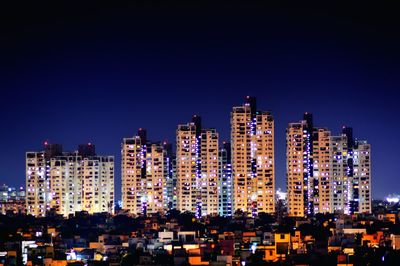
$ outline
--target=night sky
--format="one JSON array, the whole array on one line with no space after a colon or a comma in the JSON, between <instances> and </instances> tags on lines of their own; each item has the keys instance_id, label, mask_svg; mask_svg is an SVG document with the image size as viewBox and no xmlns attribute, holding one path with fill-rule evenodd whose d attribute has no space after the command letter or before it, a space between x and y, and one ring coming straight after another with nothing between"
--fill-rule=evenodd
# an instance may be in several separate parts
<instances>
[{"instance_id":1,"label":"night sky","mask_svg":"<svg viewBox=\"0 0 400 266\"><path fill-rule=\"evenodd\" d=\"M399 192L400 143L399 139L400 35L397 7L348 4L298 6L246 4L233 3L224 5L176 4L124 4L111 6L89 3L83 5L71 0L70 4L33 4L0 7L0 122L0 183L18 186L25 185L25 151L41 150L44 140L63 144L65 150L75 150L78 144L90 142L95 144L99 154L116 156L116 195L120 198L120 145L122 138L133 136L139 127L147 128L149 139L175 141L175 131L178 124L188 122L193 114L202 115L204 127L216 127L222 140L228 140L230 135L230 113L232 106L242 104L246 95L257 96L259 110L272 110L275 117L276 174L277 186L285 189L285 129L288 123L300 120L304 111L313 112L315 126L329 127L333 134L339 134L342 125L353 126L355 137L368 140L372 145L373 198L381 198L390 193Z\"/></svg>"}]
</instances>

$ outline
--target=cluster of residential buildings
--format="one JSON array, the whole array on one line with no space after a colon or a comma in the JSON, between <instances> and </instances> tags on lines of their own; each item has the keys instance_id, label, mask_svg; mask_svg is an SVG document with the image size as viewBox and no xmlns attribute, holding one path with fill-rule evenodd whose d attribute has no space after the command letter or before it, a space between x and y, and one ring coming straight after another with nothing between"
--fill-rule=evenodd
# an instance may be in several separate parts
<instances>
[{"instance_id":1,"label":"cluster of residential buildings","mask_svg":"<svg viewBox=\"0 0 400 266\"><path fill-rule=\"evenodd\" d=\"M15 188L17 187L10 187L5 184L3 184L0 188L0 213L4 214L8 212L19 213L25 213L25 188L23 187Z\"/></svg>"},{"instance_id":2,"label":"cluster of residential buildings","mask_svg":"<svg viewBox=\"0 0 400 266\"><path fill-rule=\"evenodd\" d=\"M231 216L238 210L245 212L253 217L262 212L272 214L276 212L275 175L275 140L274 118L271 112L258 110L255 97L247 97L244 104L233 107L231 114L231 137L229 141L221 141L216 129L203 127L201 117L195 115L189 123L178 125L176 132L176 150L171 143L148 140L146 129L139 129L136 136L123 139L121 149L122 208L134 215L145 215L165 212L172 209L192 212L198 217L210 215ZM335 213L354 214L371 212L371 168L370 145L365 141L355 139L351 128L344 126L341 134L335 135L326 128L314 126L311 114L306 113L301 121L289 124L286 134L287 176L287 212L290 217L307 217L319 213ZM44 151L26 153L26 205L27 213L37 216L45 216L48 211L53 208L60 214L67 216L78 211L86 211L90 213L105 212L113 213L115 204L114 191L114 156L96 156L94 144L79 145L78 150L73 152L64 152L61 145L45 143Z\"/></svg>"},{"instance_id":3,"label":"cluster of residential buildings","mask_svg":"<svg viewBox=\"0 0 400 266\"><path fill-rule=\"evenodd\" d=\"M290 123L287 129L286 141L287 161L287 172L288 216L306 216L318 213L326 213L341 212L346 214L371 213L371 146L365 141L354 139L352 128L343 127L341 135L334 136L327 128L314 127L311 113L305 113L303 120L295 123Z\"/></svg>"},{"instance_id":4,"label":"cluster of residential buildings","mask_svg":"<svg viewBox=\"0 0 400 266\"><path fill-rule=\"evenodd\" d=\"M67 216L78 211L88 211L89 213L108 212L113 213L114 209L114 156L98 156L95 152L95 146L91 143L83 145L79 145L78 150L73 152L63 152L62 145L56 144L51 144L44 142L44 151L26 153L26 213L34 216L43 217L51 209L55 209L57 213Z\"/></svg>"}]
</instances>

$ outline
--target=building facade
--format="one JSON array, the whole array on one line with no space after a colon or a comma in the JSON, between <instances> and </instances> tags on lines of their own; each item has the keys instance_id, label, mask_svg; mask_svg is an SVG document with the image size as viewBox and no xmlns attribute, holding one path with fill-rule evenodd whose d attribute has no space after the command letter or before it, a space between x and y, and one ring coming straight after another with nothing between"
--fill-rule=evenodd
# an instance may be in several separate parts
<instances>
[{"instance_id":1,"label":"building facade","mask_svg":"<svg viewBox=\"0 0 400 266\"><path fill-rule=\"evenodd\" d=\"M313 209L312 213L322 213L331 212L332 208L331 197L331 183L330 162L331 154L330 156L331 143L330 139L331 135L331 132L325 128L315 128L312 135L313 143L313 173L311 182L312 196Z\"/></svg>"},{"instance_id":2,"label":"building facade","mask_svg":"<svg viewBox=\"0 0 400 266\"><path fill-rule=\"evenodd\" d=\"M309 171L311 171L310 166L310 139L311 137L307 130L307 122L303 120L297 123L290 123L286 132L286 149L287 167L286 171L287 179L287 199L288 209L287 211L289 216L297 216L301 217L305 216L308 211L309 201L310 197L309 190L310 185L308 181L310 177Z\"/></svg>"},{"instance_id":3,"label":"building facade","mask_svg":"<svg viewBox=\"0 0 400 266\"><path fill-rule=\"evenodd\" d=\"M82 157L75 153L66 154L50 158L50 184L51 196L50 207L55 209L57 213L61 213L66 216L77 211L82 211L82 198L85 188L82 187L83 177Z\"/></svg>"},{"instance_id":4,"label":"building facade","mask_svg":"<svg viewBox=\"0 0 400 266\"><path fill-rule=\"evenodd\" d=\"M371 145L366 142L368 141L356 141L356 148L354 152L354 171L353 190L355 191L353 197L354 200L358 209L354 212L363 213L371 213L372 211L371 176Z\"/></svg>"},{"instance_id":5,"label":"building facade","mask_svg":"<svg viewBox=\"0 0 400 266\"><path fill-rule=\"evenodd\" d=\"M144 192L144 181L142 177L142 170L144 159L144 153L142 144L141 140L139 136L135 136L132 138L124 138L122 143L121 152L121 169L122 171L121 176L122 192L121 190L122 200L122 208L128 210L130 213L135 214L144 213L144 207L141 200Z\"/></svg>"},{"instance_id":6,"label":"building facade","mask_svg":"<svg viewBox=\"0 0 400 266\"><path fill-rule=\"evenodd\" d=\"M166 180L166 185L165 189L164 198L165 204L168 210L175 209L177 208L177 187L176 189L177 184L176 179L176 157L174 152L173 151L172 144L165 141L163 144L163 147L165 151L165 156L166 156L165 160Z\"/></svg>"},{"instance_id":7,"label":"building facade","mask_svg":"<svg viewBox=\"0 0 400 266\"><path fill-rule=\"evenodd\" d=\"M84 158L83 156L81 166L82 164L82 210L91 213L96 213L103 212L114 213L114 156L93 156Z\"/></svg>"},{"instance_id":8,"label":"building facade","mask_svg":"<svg viewBox=\"0 0 400 266\"><path fill-rule=\"evenodd\" d=\"M350 214L350 201L352 193L352 185L351 187L352 178L350 175L350 170L349 165L353 159L352 156L352 151L348 147L348 143L347 138L344 134L339 136L331 136L331 161L330 165L331 179L332 186L331 187L331 199L332 207L330 212L342 212L346 214Z\"/></svg>"},{"instance_id":9,"label":"building facade","mask_svg":"<svg viewBox=\"0 0 400 266\"><path fill-rule=\"evenodd\" d=\"M174 185L174 171L173 166L174 156L172 152L172 147L168 143L154 142L148 141L145 129L139 129L138 134L132 138L124 138L122 145L122 198L123 208L135 215L142 214L162 213L169 209L174 208L176 199Z\"/></svg>"},{"instance_id":10,"label":"building facade","mask_svg":"<svg viewBox=\"0 0 400 266\"><path fill-rule=\"evenodd\" d=\"M50 203L52 199L52 194L50 188L50 169L49 160L45 156L45 152L27 152L26 155L26 210L28 214L39 217L44 217L50 209Z\"/></svg>"},{"instance_id":11,"label":"building facade","mask_svg":"<svg viewBox=\"0 0 400 266\"><path fill-rule=\"evenodd\" d=\"M26 155L26 205L27 213L32 215L41 217L46 216L46 213L52 209L57 213L66 216L73 214L77 211L88 211L89 213L106 212L113 213L114 207L114 156L96 156L94 153L94 146L86 148L93 150L93 154L80 153L81 149L75 152L62 152L62 146L57 144L51 144L45 143L45 151L41 152L28 152ZM86 146L92 146L91 143ZM86 145L80 145L81 148Z\"/></svg>"},{"instance_id":12,"label":"building facade","mask_svg":"<svg viewBox=\"0 0 400 266\"><path fill-rule=\"evenodd\" d=\"M161 143L154 143L149 145L148 145L146 153L146 170L145 199L147 212L150 213L164 212L167 208L166 195L166 183L168 175L168 169L166 163L166 156L165 152Z\"/></svg>"},{"instance_id":13,"label":"building facade","mask_svg":"<svg viewBox=\"0 0 400 266\"><path fill-rule=\"evenodd\" d=\"M366 142L354 140L352 128L343 127L341 136L331 136L331 132L325 128L313 127L312 114L306 113L303 120L296 123L290 123L286 132L287 178L288 208L288 215L299 217L311 216L317 213L337 212L346 214L363 213L371 213L370 145Z\"/></svg>"},{"instance_id":14,"label":"building facade","mask_svg":"<svg viewBox=\"0 0 400 266\"><path fill-rule=\"evenodd\" d=\"M233 185L232 178L231 155L231 147L230 142L224 142L221 147L219 153L219 169L220 173L219 174L218 189L219 207L218 214L221 216L233 216Z\"/></svg>"},{"instance_id":15,"label":"building facade","mask_svg":"<svg viewBox=\"0 0 400 266\"><path fill-rule=\"evenodd\" d=\"M215 129L201 129L201 118L198 116L194 116L191 123L179 125L176 134L176 167L177 189L177 209L182 212L187 211L195 213L197 217L218 213L219 192L218 187L218 181L220 172L219 155L219 136Z\"/></svg>"},{"instance_id":16,"label":"building facade","mask_svg":"<svg viewBox=\"0 0 400 266\"><path fill-rule=\"evenodd\" d=\"M231 117L231 153L232 159L233 195L233 206L234 210L240 210L256 215L258 212L275 213L275 173L274 150L274 120L271 112L265 112L257 111L256 104L256 99L252 97L247 97L244 105L232 108Z\"/></svg>"},{"instance_id":17,"label":"building facade","mask_svg":"<svg viewBox=\"0 0 400 266\"><path fill-rule=\"evenodd\" d=\"M197 204L198 200L198 182L197 178L198 148L196 134L196 127L194 123L190 123L185 125L179 125L176 134L176 166L177 188L177 209L183 212L188 211L193 213L197 213L198 208Z\"/></svg>"},{"instance_id":18,"label":"building facade","mask_svg":"<svg viewBox=\"0 0 400 266\"><path fill-rule=\"evenodd\" d=\"M200 216L205 215L214 214L218 214L218 204L219 200L218 193L218 181L220 172L219 165L219 136L215 129L205 129L201 131L200 140L200 169L199 180L200 196L199 198L201 206L201 211Z\"/></svg>"}]
</instances>

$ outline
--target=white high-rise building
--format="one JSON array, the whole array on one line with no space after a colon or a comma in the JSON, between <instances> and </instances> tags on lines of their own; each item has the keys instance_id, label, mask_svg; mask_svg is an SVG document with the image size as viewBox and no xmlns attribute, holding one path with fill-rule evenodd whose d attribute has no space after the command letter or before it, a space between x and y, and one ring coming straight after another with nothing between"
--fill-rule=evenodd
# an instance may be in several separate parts
<instances>
[{"instance_id":1,"label":"white high-rise building","mask_svg":"<svg viewBox=\"0 0 400 266\"><path fill-rule=\"evenodd\" d=\"M287 187L288 215L291 216L304 217L308 211L308 201L310 198L309 192L310 184L308 181L310 177L309 174L310 170L310 153L309 142L311 137L307 130L307 122L303 120L297 123L290 123L286 132L286 147L287 169L286 173L287 175Z\"/></svg>"},{"instance_id":2,"label":"white high-rise building","mask_svg":"<svg viewBox=\"0 0 400 266\"><path fill-rule=\"evenodd\" d=\"M231 146L232 166L233 188L233 206L234 210L241 210L256 215L258 212L275 213L275 184L274 139L274 120L271 112L265 112L257 111L255 98L247 96L245 105L234 107L231 113Z\"/></svg>"},{"instance_id":3,"label":"white high-rise building","mask_svg":"<svg viewBox=\"0 0 400 266\"><path fill-rule=\"evenodd\" d=\"M166 184L171 185L173 175L171 167L172 154L168 154L167 150L162 143L152 143L147 141L146 129L139 129L138 135L131 138L124 138L122 145L122 198L123 208L127 210L132 214L136 215L141 214L162 213L172 206L173 196L173 192Z\"/></svg>"},{"instance_id":4,"label":"white high-rise building","mask_svg":"<svg viewBox=\"0 0 400 266\"><path fill-rule=\"evenodd\" d=\"M218 188L219 166L218 154L219 152L219 138L218 134L215 129L206 129L202 130L200 138L201 143L200 158L201 162L200 171L200 178L198 188L200 188L200 193L201 215L218 214Z\"/></svg>"},{"instance_id":5,"label":"white high-rise building","mask_svg":"<svg viewBox=\"0 0 400 266\"><path fill-rule=\"evenodd\" d=\"M330 152L331 146L330 135L331 137L331 132L324 128L314 128L312 136L313 136L313 172L312 181L313 209L314 207L313 213L327 213L331 212L332 208L331 197L331 183L330 160L331 156Z\"/></svg>"},{"instance_id":6,"label":"white high-rise building","mask_svg":"<svg viewBox=\"0 0 400 266\"><path fill-rule=\"evenodd\" d=\"M224 142L219 152L219 180L218 184L219 210L218 212L220 216L232 216L233 212L232 203L233 205L233 183L232 179L231 156L231 147L230 142Z\"/></svg>"},{"instance_id":7,"label":"white high-rise building","mask_svg":"<svg viewBox=\"0 0 400 266\"><path fill-rule=\"evenodd\" d=\"M353 192L353 198L358 200L358 208L357 212L362 213L372 213L371 176L371 146L365 141L356 141L356 147L354 151L354 179L353 184L354 190L358 192L356 196Z\"/></svg>"},{"instance_id":8,"label":"white high-rise building","mask_svg":"<svg viewBox=\"0 0 400 266\"><path fill-rule=\"evenodd\" d=\"M305 113L304 120L297 123L290 123L287 129L287 174L288 212L289 216L305 217L317 213L335 212L347 214L362 213L371 213L371 183L370 160L370 146L367 142L354 140L352 129L344 126L340 136L331 136L331 132L324 128L313 127L312 114Z\"/></svg>"},{"instance_id":9,"label":"white high-rise building","mask_svg":"<svg viewBox=\"0 0 400 266\"><path fill-rule=\"evenodd\" d=\"M50 165L51 187L52 199L50 203L51 208L54 208L57 212L66 216L71 213L82 210L82 162L81 157L77 153L64 156L59 156L50 158Z\"/></svg>"},{"instance_id":10,"label":"white high-rise building","mask_svg":"<svg viewBox=\"0 0 400 266\"><path fill-rule=\"evenodd\" d=\"M52 200L52 196L50 188L50 181L49 164L45 157L45 152L27 152L26 155L26 210L28 214L35 216L42 217L46 216L46 212L50 210L50 201Z\"/></svg>"},{"instance_id":11,"label":"white high-rise building","mask_svg":"<svg viewBox=\"0 0 400 266\"><path fill-rule=\"evenodd\" d=\"M93 157L83 158L81 163L82 171L82 210L87 211L90 213L95 213L104 212L113 213L114 207L114 156L91 156Z\"/></svg>"},{"instance_id":12,"label":"white high-rise building","mask_svg":"<svg viewBox=\"0 0 400 266\"><path fill-rule=\"evenodd\" d=\"M371 192L371 168L370 145L365 141L354 140L352 128L348 127L343 127L342 134L331 138L331 143L332 149L331 154L332 166L331 164L332 178L332 199L333 211L340 212L347 214L362 213L371 213L372 209L371 203L372 199Z\"/></svg>"},{"instance_id":13,"label":"white high-rise building","mask_svg":"<svg viewBox=\"0 0 400 266\"><path fill-rule=\"evenodd\" d=\"M338 212L348 214L350 213L350 200L352 197L352 176L350 176L349 162L352 160L352 151L348 147L348 140L345 134L340 136L331 136L331 152L330 165L331 187L331 192L330 190L332 207L330 212Z\"/></svg>"},{"instance_id":14,"label":"white high-rise building","mask_svg":"<svg viewBox=\"0 0 400 266\"><path fill-rule=\"evenodd\" d=\"M66 216L73 214L77 211L88 211L89 213L106 212L113 213L114 205L114 160L113 156L95 156L94 151L94 145L91 144L79 146L79 151L71 153L62 152L61 145L45 143L45 152L28 152L26 156L27 178L26 176L27 196L27 213L36 216L45 216L50 209L54 209L56 213Z\"/></svg>"},{"instance_id":15,"label":"white high-rise building","mask_svg":"<svg viewBox=\"0 0 400 266\"><path fill-rule=\"evenodd\" d=\"M177 209L183 212L189 211L199 216L214 214L218 214L218 201L219 199L218 180L220 172L219 155L219 136L215 129L201 129L201 118L198 116L193 116L193 122L183 125L179 125L176 134L177 138L176 163L177 193Z\"/></svg>"},{"instance_id":16,"label":"white high-rise building","mask_svg":"<svg viewBox=\"0 0 400 266\"><path fill-rule=\"evenodd\" d=\"M142 200L144 196L144 190L145 182L142 178L142 169L144 161L144 148L141 141L140 136L136 136L132 138L124 138L121 151L122 155L121 167L122 171L121 179L122 187L122 208L127 210L133 214L139 214L144 212L144 206Z\"/></svg>"},{"instance_id":17,"label":"white high-rise building","mask_svg":"<svg viewBox=\"0 0 400 266\"><path fill-rule=\"evenodd\" d=\"M193 213L197 213L197 202L198 197L197 176L198 148L196 134L196 127L194 123L183 125L179 125L176 134L176 165L177 187L177 209L183 212L188 211Z\"/></svg>"},{"instance_id":18,"label":"white high-rise building","mask_svg":"<svg viewBox=\"0 0 400 266\"><path fill-rule=\"evenodd\" d=\"M163 147L160 143L154 144L154 143L147 146L146 159L146 192L145 197L146 203L147 213L152 213L163 212L167 209L166 194L166 184L168 173L167 162L166 157L166 153Z\"/></svg>"}]
</instances>

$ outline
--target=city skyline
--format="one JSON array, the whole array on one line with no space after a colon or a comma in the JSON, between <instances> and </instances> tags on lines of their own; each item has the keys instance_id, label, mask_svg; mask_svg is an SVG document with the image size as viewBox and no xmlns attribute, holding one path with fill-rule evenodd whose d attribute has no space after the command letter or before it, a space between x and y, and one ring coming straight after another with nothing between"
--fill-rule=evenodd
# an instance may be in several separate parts
<instances>
[{"instance_id":1,"label":"city skyline","mask_svg":"<svg viewBox=\"0 0 400 266\"><path fill-rule=\"evenodd\" d=\"M115 178L115 184L116 190L115 188L116 201L121 200L122 200L122 197L121 190L118 188L122 186L121 181L122 183L121 176L121 169L119 169L121 164L121 150L118 151L120 152L116 154L104 153L104 152L101 154L107 154L116 158L115 162L116 166L115 176L119 178ZM275 185L275 189L280 189L287 192L287 188L285 184L283 183L286 183L286 162L287 158L285 153L285 166L284 175L281 179L281 177L274 174L275 178L273 182L278 185ZM160 142L165 142L171 144L172 144L173 149L175 153L176 151L176 140L174 139L171 141L167 140L166 138L162 139L154 139L150 137L149 139L152 141ZM63 143L59 142L53 142L48 139L47 139L43 141L41 145L43 148L33 149L25 152L30 152L34 150L39 150L37 151L43 150L44 147L48 144L61 144L63 148L65 148L64 147ZM226 138L228 139L223 139L219 138L218 143L222 148L222 146L224 141L231 141L230 137ZM147 132L150 131L142 127L137 127L138 132L142 131L146 131L146 138L147 136ZM332 132L332 136L335 136L340 134L340 130L334 130L330 132ZM9 182L6 184L10 184L18 187L18 183ZM235 108L240 108L239 104L234 105L236 106L232 106L233 110ZM177 127L181 126L183 126L187 125L182 123L178 125L176 125ZM323 125L318 124L318 128L319 127L328 128ZM101 147L97 143L93 143L93 146L96 145L96 147ZM126 137L121 138L121 141L123 144L124 140L127 136L124 136ZM389 194L384 194L380 199L382 199ZM87 145L92 145L92 142L88 142ZM274 137L274 141L276 141L275 136L277 135L275 132ZM375 197L373 192L372 194L374 199L379 197ZM133 135L134 139L136 135L136 133L135 132ZM281 148L277 148L275 143L275 150ZM78 149L74 149L76 150L70 150L73 151L78 151ZM373 151L372 153L372 159L374 156ZM21 180L24 181L20 184L24 184L25 180ZM294 121L296 120L294 119L293 121L288 124L289 125ZM242 100L246 100L244 96ZM305 112L306 115L310 112ZM286 149L286 146L284 146L283 149ZM268 111L269 114L272 111ZM217 132L218 130L220 129L216 128ZM80 146L84 146L83 144L81 145L80 143ZM65 149L69 151L69 148ZM277 155L277 152L273 153ZM257 101L257 105L258 103L260 101ZM275 190L273 193L275 194ZM193 116L196 117L196 115ZM249 97L248 95L247 98ZM343 128L345 127L344 125ZM357 139L359 138L354 138ZM24 173L25 175L25 170Z\"/></svg>"},{"instance_id":2,"label":"city skyline","mask_svg":"<svg viewBox=\"0 0 400 266\"><path fill-rule=\"evenodd\" d=\"M67 150L74 148L76 143L95 143L100 154L116 155L116 165L120 165L120 144L123 137L133 136L139 127L148 129L150 139L174 142L177 125L187 122L193 114L202 115L206 128L217 128L220 140L230 140L229 115L232 107L241 104L245 95L253 95L257 97L260 110L272 110L275 121L276 188L285 189L285 130L289 122L297 121L303 112L314 113L315 125L330 128L335 136L343 125L353 127L356 136L369 141L373 148L373 198L382 198L391 193L399 193L396 186L398 177L398 151L400 146L395 133L399 131L397 102L400 95L398 73L400 58L400 39L393 9L383 9L390 14L382 16L382 7L350 5L344 7L340 4L328 9L323 6L282 8L278 6L255 7L250 5L219 7L211 11L199 6L180 8L129 5L125 8L100 6L96 10L84 5L79 10L69 6L51 12L36 5L17 8L20 12L9 12L1 17L7 21L0 45L3 57L0 66L2 70L0 116L3 123L0 135L0 182L15 186L23 185L25 176L24 152L39 149L45 139L53 143L62 143ZM116 188L120 187L120 171L116 171ZM122 197L117 188L116 198Z\"/></svg>"},{"instance_id":3,"label":"city skyline","mask_svg":"<svg viewBox=\"0 0 400 266\"><path fill-rule=\"evenodd\" d=\"M233 207L228 216L238 209L255 214L259 212L275 213L275 195L277 179L275 175L275 123L272 111L259 111L256 97L246 96L243 105L232 106L231 119L231 138L227 141L220 141L218 131L214 128L205 128L201 116L194 115L190 123L176 125L176 143L149 139L146 128L139 128L136 135L122 139L121 148L121 164L115 168L113 154L111 172L112 196L116 190L121 192L122 208L133 214L163 212L168 209L193 212L198 216L217 213L223 214L222 210ZM334 134L326 127L315 126L312 113L305 112L301 121L289 123L286 132L286 174L289 214L293 216L303 216L326 212L343 211L347 214L357 212L371 212L371 191L373 187L371 183L371 146L367 141L355 137L352 128L343 126L341 134ZM80 144L74 152L63 152L63 145L44 141L42 151L26 152L26 189L29 197L31 187L37 187L38 183L49 182L42 196L32 196L26 205L32 207L39 200L44 209L54 206L55 202L70 202L68 198L60 200L58 192L63 185L63 191L70 191L79 209L81 199L77 195L83 180L90 177L94 184L108 180L96 175L83 177L80 162L83 158L92 158L97 161L94 143ZM121 172L121 191L114 179L115 172ZM48 179L39 179L43 174L43 167L49 168ZM227 176L230 186L223 188L221 182ZM230 160L224 159L224 151L228 147ZM225 165L232 169L224 173ZM42 197L47 198L47 193L50 199L43 201ZM87 188L82 187L82 191L86 192ZM222 195L228 196L224 201ZM114 191L114 184L118 187Z\"/></svg>"}]
</instances>

